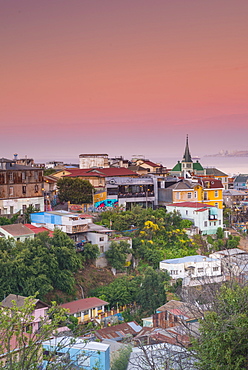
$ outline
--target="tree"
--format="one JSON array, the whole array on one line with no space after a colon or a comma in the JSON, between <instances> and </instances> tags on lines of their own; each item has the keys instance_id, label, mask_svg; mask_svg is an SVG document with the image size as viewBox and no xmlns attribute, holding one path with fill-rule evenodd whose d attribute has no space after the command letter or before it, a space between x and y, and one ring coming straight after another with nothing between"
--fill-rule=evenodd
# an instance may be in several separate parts
<instances>
[{"instance_id":1,"label":"tree","mask_svg":"<svg viewBox=\"0 0 248 370\"><path fill-rule=\"evenodd\" d=\"M39 290L39 297L43 299L46 294L54 289L58 289L69 294L73 293L75 286L74 274L81 266L81 259L79 255L76 251L74 243L66 234L59 230L55 230L53 236L49 238L48 233L40 233L32 240L27 240L23 243L8 239L0 238L0 299L3 299L4 295L14 292L21 295L28 296L34 294Z\"/></svg>"},{"instance_id":2,"label":"tree","mask_svg":"<svg viewBox=\"0 0 248 370\"><path fill-rule=\"evenodd\" d=\"M248 368L248 359L247 355L248 351L248 286L241 286L236 283L234 284L226 284L222 286L214 302L210 312L206 313L200 325L200 335L198 339L194 341L193 351L195 352L198 359L198 369L203 370L239 370Z\"/></svg>"},{"instance_id":3,"label":"tree","mask_svg":"<svg viewBox=\"0 0 248 370\"><path fill-rule=\"evenodd\" d=\"M220 227L218 227L217 230L216 235L218 240L219 239L223 239L224 237L224 232L222 228Z\"/></svg>"},{"instance_id":4,"label":"tree","mask_svg":"<svg viewBox=\"0 0 248 370\"><path fill-rule=\"evenodd\" d=\"M42 356L42 352L41 343L51 337L56 331L61 322L66 322L67 318L66 310L58 307L54 302L49 310L46 317L41 318L39 331L32 333L32 322L35 320L33 314L35 307L36 300L34 295L25 299L24 305L20 307L16 305L14 301L11 308L2 307L0 311L0 353L1 357L0 368L6 368L5 366L7 363L7 369L14 370L38 369L41 364Z\"/></svg>"},{"instance_id":5,"label":"tree","mask_svg":"<svg viewBox=\"0 0 248 370\"><path fill-rule=\"evenodd\" d=\"M59 192L59 197L60 201L65 202L71 201L70 202L70 203L75 204L92 203L93 201L92 197L93 195L94 188L89 181L80 179L81 178L72 178L68 177L70 178L62 178L58 180L57 185Z\"/></svg>"},{"instance_id":6,"label":"tree","mask_svg":"<svg viewBox=\"0 0 248 370\"><path fill-rule=\"evenodd\" d=\"M154 313L157 308L166 303L166 282L170 281L169 273L159 270L155 270L149 267L145 270L143 278L141 282L139 291L138 292L136 300L137 304L141 306L143 310L150 314Z\"/></svg>"},{"instance_id":7,"label":"tree","mask_svg":"<svg viewBox=\"0 0 248 370\"><path fill-rule=\"evenodd\" d=\"M109 264L114 268L117 270L123 271L124 269L127 258L127 257L131 252L130 244L125 241L121 241L119 242L112 242L110 246L109 250L106 251L105 255Z\"/></svg>"},{"instance_id":8,"label":"tree","mask_svg":"<svg viewBox=\"0 0 248 370\"><path fill-rule=\"evenodd\" d=\"M115 355L111 364L111 370L126 370L129 360L130 354L132 350L132 347L129 345L126 346L121 348Z\"/></svg>"},{"instance_id":9,"label":"tree","mask_svg":"<svg viewBox=\"0 0 248 370\"><path fill-rule=\"evenodd\" d=\"M18 212L15 214L10 218L5 217L1 216L0 219L0 225L5 225L14 224L18 218L20 214L20 212Z\"/></svg>"},{"instance_id":10,"label":"tree","mask_svg":"<svg viewBox=\"0 0 248 370\"><path fill-rule=\"evenodd\" d=\"M82 257L84 261L88 263L95 260L100 254L99 248L97 244L86 243L83 247L83 252Z\"/></svg>"},{"instance_id":11,"label":"tree","mask_svg":"<svg viewBox=\"0 0 248 370\"><path fill-rule=\"evenodd\" d=\"M66 309L58 307L54 301L48 310L46 316L39 318L39 329L33 333L32 324L37 318L33 316L36 303L35 296L30 296L24 300L23 306L17 306L14 300L11 308L2 307L0 311L0 369L15 370L50 370L71 370L76 368L76 364L89 358L94 353L87 352L87 349L84 350L85 343L72 336L61 336L58 332L58 327L70 325L73 320L69 316ZM80 345L80 349L76 353L69 350L75 345ZM96 358L95 363L94 370L100 370ZM75 328L75 321L72 327Z\"/></svg>"}]
</instances>

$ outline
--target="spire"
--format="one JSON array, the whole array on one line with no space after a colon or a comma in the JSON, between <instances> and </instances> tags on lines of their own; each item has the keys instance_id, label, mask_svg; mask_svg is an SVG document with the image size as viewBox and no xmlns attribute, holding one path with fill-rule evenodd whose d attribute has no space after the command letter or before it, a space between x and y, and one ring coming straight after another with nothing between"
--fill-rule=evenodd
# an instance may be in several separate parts
<instances>
[{"instance_id":1,"label":"spire","mask_svg":"<svg viewBox=\"0 0 248 370\"><path fill-rule=\"evenodd\" d=\"M192 162L191 153L190 155L188 140L188 136L187 134L186 140L186 144L185 151L182 162Z\"/></svg>"}]
</instances>

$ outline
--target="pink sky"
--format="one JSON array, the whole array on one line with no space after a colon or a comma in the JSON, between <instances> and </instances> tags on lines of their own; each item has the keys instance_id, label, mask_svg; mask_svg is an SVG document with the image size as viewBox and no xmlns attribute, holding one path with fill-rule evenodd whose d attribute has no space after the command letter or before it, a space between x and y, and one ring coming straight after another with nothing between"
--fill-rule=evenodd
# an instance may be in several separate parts
<instances>
[{"instance_id":1,"label":"pink sky","mask_svg":"<svg viewBox=\"0 0 248 370\"><path fill-rule=\"evenodd\" d=\"M77 158L80 153L106 152L112 155L122 155L130 157L134 154L143 154L147 157L157 157L182 156L186 134L189 134L191 149L194 155L210 154L223 149L247 149L248 125L248 0L242 0L110 0L21 0L0 0L1 85L0 96L1 151L0 157L11 157L16 151L21 156L27 155L39 159Z\"/></svg>"}]
</instances>

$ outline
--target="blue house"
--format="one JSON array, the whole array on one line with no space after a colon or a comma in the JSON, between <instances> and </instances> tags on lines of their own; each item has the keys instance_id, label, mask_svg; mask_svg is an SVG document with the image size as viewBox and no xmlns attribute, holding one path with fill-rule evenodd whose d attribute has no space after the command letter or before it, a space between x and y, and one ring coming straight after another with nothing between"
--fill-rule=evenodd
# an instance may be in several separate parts
<instances>
[{"instance_id":1,"label":"blue house","mask_svg":"<svg viewBox=\"0 0 248 370\"><path fill-rule=\"evenodd\" d=\"M97 342L88 342L83 339L77 338L78 339L67 337L60 337L58 338L53 338L42 343L43 349L43 368L45 369L48 364L65 364L72 365L79 369L92 370L96 368L100 370L110 370L110 345Z\"/></svg>"}]
</instances>

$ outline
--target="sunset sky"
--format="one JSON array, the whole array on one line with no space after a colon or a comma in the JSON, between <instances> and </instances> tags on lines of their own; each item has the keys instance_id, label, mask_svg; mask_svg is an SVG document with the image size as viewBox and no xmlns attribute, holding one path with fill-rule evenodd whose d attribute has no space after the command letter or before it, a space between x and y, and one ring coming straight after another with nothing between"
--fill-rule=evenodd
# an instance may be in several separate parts
<instances>
[{"instance_id":1,"label":"sunset sky","mask_svg":"<svg viewBox=\"0 0 248 370\"><path fill-rule=\"evenodd\" d=\"M188 133L192 155L212 154L222 149L248 149L248 0L44 0L0 0L1 89L0 98L1 157L12 158L15 151L21 158L25 155L40 160L75 159L81 153L107 153L111 156L122 155L129 158L135 154L142 154L149 158L160 157L182 157L186 135Z\"/></svg>"}]
</instances>

